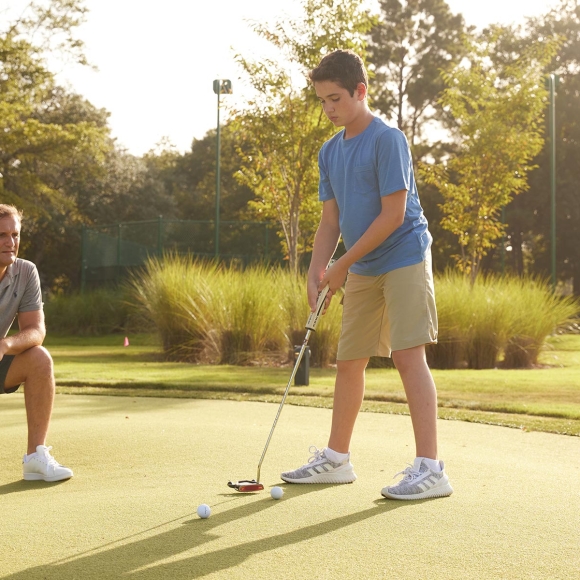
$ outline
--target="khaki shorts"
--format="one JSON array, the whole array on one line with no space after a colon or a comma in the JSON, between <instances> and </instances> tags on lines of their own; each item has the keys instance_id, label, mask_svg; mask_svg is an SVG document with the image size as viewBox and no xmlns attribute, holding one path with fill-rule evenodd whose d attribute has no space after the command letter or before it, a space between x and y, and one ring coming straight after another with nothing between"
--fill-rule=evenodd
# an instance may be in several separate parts
<instances>
[{"instance_id":1,"label":"khaki shorts","mask_svg":"<svg viewBox=\"0 0 580 580\"><path fill-rule=\"evenodd\" d=\"M342 329L338 347L337 360L350 360L366 358L373 356L391 357L391 352L437 342L438 325L430 253L424 261L416 265L400 268L379 276L365 276L349 273L347 278L343 303Z\"/></svg>"}]
</instances>

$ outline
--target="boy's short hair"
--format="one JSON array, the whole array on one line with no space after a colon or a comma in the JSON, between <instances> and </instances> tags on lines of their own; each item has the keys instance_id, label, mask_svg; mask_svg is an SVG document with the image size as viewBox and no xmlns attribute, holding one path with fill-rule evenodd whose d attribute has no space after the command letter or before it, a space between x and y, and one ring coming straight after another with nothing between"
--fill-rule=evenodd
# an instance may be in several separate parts
<instances>
[{"instance_id":1,"label":"boy's short hair","mask_svg":"<svg viewBox=\"0 0 580 580\"><path fill-rule=\"evenodd\" d=\"M327 54L320 62L318 66L309 72L309 78L312 83L327 81L335 82L347 90L353 96L358 84L362 83L368 88L368 75L362 59L359 55L352 51L339 49Z\"/></svg>"},{"instance_id":2,"label":"boy's short hair","mask_svg":"<svg viewBox=\"0 0 580 580\"><path fill-rule=\"evenodd\" d=\"M14 206L6 204L0 204L0 219L12 216L18 219L19 222L22 222L23 212Z\"/></svg>"}]
</instances>

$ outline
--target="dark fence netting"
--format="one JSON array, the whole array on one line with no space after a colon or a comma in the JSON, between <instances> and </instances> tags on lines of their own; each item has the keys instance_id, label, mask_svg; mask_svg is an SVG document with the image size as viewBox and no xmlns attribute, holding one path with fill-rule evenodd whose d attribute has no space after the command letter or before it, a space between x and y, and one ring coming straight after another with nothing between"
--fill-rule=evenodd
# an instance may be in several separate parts
<instances>
[{"instance_id":1,"label":"dark fence netting","mask_svg":"<svg viewBox=\"0 0 580 580\"><path fill-rule=\"evenodd\" d=\"M220 221L219 239L216 239L214 221L179 220L159 218L155 220L89 227L84 227L82 235L82 259L81 284L83 289L87 286L93 287L121 281L131 270L142 266L150 256L161 256L166 253L190 254L200 258L213 259L243 265L258 262L281 262L280 246L272 225L264 222Z\"/></svg>"}]
</instances>

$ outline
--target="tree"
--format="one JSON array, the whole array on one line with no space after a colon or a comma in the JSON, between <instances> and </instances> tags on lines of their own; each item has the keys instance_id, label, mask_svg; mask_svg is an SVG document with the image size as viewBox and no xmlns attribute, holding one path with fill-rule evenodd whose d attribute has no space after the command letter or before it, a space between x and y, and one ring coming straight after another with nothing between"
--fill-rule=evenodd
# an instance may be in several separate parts
<instances>
[{"instance_id":1,"label":"tree","mask_svg":"<svg viewBox=\"0 0 580 580\"><path fill-rule=\"evenodd\" d=\"M213 220L215 216L216 176L216 131L210 129L202 139L194 139L190 151L186 152L177 162L174 174L175 186L175 199L180 219L205 220ZM226 122L221 128L221 161L220 165L221 185L221 215L224 220L238 220L243 219L247 210L247 204L253 197L253 191L239 182L234 176L239 170L241 163L238 151L237 138L232 126Z\"/></svg>"},{"instance_id":2,"label":"tree","mask_svg":"<svg viewBox=\"0 0 580 580\"><path fill-rule=\"evenodd\" d=\"M504 233L505 227L500 220L500 212L514 196L527 189L527 176L533 167L532 161L542 148L542 114L546 104L546 90L544 86L544 68L556 52L557 44L553 38L528 44L514 60L496 58L497 48L505 37L513 36L514 30L507 28L494 27L469 44L469 58L443 75L447 86L440 101L455 119L460 144L458 154L442 165L421 165L421 173L426 181L437 186L444 198L442 226L458 237L461 254L455 257L458 267L474 281L478 273L482 259Z\"/></svg>"},{"instance_id":3,"label":"tree","mask_svg":"<svg viewBox=\"0 0 580 580\"><path fill-rule=\"evenodd\" d=\"M580 205L578 201L578 184L580 180L580 120L578 114L580 107L580 6L578 0L563 0L544 16L531 19L527 23L523 42L532 42L535 38L558 36L562 41L557 53L545 67L545 74L555 73L560 77L556 92L556 199L557 203L556 220L557 245L556 262L558 280L573 280L573 293L580 296L580 247L577 242L580 237ZM551 272L550 144L547 123L543 131L547 137L543 149L533 162L539 167L530 174L530 191L509 205L507 213L508 240L512 250L509 254L511 267L518 272L526 271L546 276Z\"/></svg>"},{"instance_id":4,"label":"tree","mask_svg":"<svg viewBox=\"0 0 580 580\"><path fill-rule=\"evenodd\" d=\"M396 121L398 128L407 135L416 157L420 158L430 149L424 145L425 128L444 118L443 110L437 99L445 87L441 72L458 63L465 52L465 45L461 40L466 31L463 16L452 14L445 0L380 0L380 18L371 31L371 40L368 47L369 59L375 74L373 85L373 104L389 119Z\"/></svg>"},{"instance_id":5,"label":"tree","mask_svg":"<svg viewBox=\"0 0 580 580\"><path fill-rule=\"evenodd\" d=\"M298 271L300 255L311 247L317 221L317 152L323 142L333 134L333 128L325 118L315 97L308 87L307 72L316 66L324 54L338 48L350 48L364 56L365 36L373 22L363 5L363 0L303 0L304 15L300 18L288 21L279 21L271 28L262 24L253 24L254 31L273 45L280 53L280 60L266 59L256 62L237 55L237 61L245 72L257 94L247 110L236 112L232 122L232 129L238 133L241 168L237 175L241 183L252 189L256 198L250 205L253 214L257 219L277 221L280 225L280 234L291 271Z\"/></svg>"},{"instance_id":6,"label":"tree","mask_svg":"<svg viewBox=\"0 0 580 580\"><path fill-rule=\"evenodd\" d=\"M22 249L39 267L43 280L50 282L59 275L41 267L49 252L62 248L62 241L66 236L65 225L80 221L74 194L70 187L71 180L82 177L87 182L112 145L106 125L106 112L97 110L77 95L69 95L55 85L53 76L45 66L44 55L47 49L65 50L67 55L83 62L82 43L74 38L73 30L80 22L85 10L81 2L74 0L54 0L47 6L31 3L25 16L10 25L0 36L0 193L4 201L18 206L25 210L27 234Z\"/></svg>"}]
</instances>

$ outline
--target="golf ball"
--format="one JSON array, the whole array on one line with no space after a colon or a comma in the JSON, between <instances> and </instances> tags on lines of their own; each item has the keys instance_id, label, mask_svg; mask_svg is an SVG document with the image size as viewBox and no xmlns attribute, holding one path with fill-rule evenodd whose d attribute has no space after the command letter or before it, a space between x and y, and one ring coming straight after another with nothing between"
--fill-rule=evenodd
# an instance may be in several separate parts
<instances>
[{"instance_id":1,"label":"golf ball","mask_svg":"<svg viewBox=\"0 0 580 580\"><path fill-rule=\"evenodd\" d=\"M276 486L271 489L271 497L276 500L281 499L284 493L284 490L280 487Z\"/></svg>"},{"instance_id":2,"label":"golf ball","mask_svg":"<svg viewBox=\"0 0 580 580\"><path fill-rule=\"evenodd\" d=\"M197 513L200 518L205 519L209 517L211 513L211 511L210 507L206 504L201 504L197 509Z\"/></svg>"}]
</instances>

